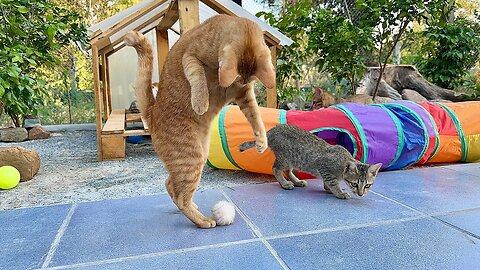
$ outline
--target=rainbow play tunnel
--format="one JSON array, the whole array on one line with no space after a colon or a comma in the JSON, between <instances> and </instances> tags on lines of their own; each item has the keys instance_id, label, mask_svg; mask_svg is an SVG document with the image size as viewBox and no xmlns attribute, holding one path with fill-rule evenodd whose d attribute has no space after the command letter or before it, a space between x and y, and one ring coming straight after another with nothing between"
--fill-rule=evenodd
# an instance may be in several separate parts
<instances>
[{"instance_id":1,"label":"rainbow play tunnel","mask_svg":"<svg viewBox=\"0 0 480 270\"><path fill-rule=\"evenodd\" d=\"M397 101L391 103L371 105L344 103L324 109L313 111L287 111L275 109L261 108L261 114L267 130L277 125L286 123L300 127L324 139L329 143L342 145L358 160L371 164L381 162L384 170L399 170L415 164L439 162L473 162L480 161L480 108L480 102L444 103L425 103L419 104L407 101ZM212 125L211 145L208 163L212 167L224 169L242 169L254 172L272 174L271 166L276 158L270 150L260 155L253 149L241 152L238 147L244 142L254 140L253 132L248 122L237 106L226 106L221 112Z\"/></svg>"}]
</instances>

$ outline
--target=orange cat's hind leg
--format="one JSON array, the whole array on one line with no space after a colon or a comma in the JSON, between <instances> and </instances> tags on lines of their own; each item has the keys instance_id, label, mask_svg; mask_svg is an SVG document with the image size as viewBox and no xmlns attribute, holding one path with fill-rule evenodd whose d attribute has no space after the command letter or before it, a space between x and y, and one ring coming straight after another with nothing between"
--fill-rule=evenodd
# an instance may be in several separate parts
<instances>
[{"instance_id":1,"label":"orange cat's hind leg","mask_svg":"<svg viewBox=\"0 0 480 270\"><path fill-rule=\"evenodd\" d=\"M170 175L166 183L167 190L172 199L182 213L196 225L201 228L212 228L216 226L216 222L212 218L206 217L196 209L199 207L192 201L193 196L199 184L203 167L203 163L201 159L196 165L176 169L174 168L169 171Z\"/></svg>"},{"instance_id":2,"label":"orange cat's hind leg","mask_svg":"<svg viewBox=\"0 0 480 270\"><path fill-rule=\"evenodd\" d=\"M165 182L166 188L170 197L171 197L176 205L177 197L175 194L175 188L170 176L169 176ZM193 201L191 202L194 208L198 209L198 207ZM178 208L178 205L177 206Z\"/></svg>"}]
</instances>

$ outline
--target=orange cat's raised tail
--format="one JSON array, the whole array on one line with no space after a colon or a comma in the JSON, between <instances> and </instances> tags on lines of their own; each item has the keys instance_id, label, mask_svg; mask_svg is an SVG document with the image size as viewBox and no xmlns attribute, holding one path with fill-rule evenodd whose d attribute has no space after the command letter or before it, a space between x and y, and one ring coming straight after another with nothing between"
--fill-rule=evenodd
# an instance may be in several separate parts
<instances>
[{"instance_id":1,"label":"orange cat's raised tail","mask_svg":"<svg viewBox=\"0 0 480 270\"><path fill-rule=\"evenodd\" d=\"M151 112L151 108L155 102L155 99L152 92L153 57L152 47L149 41L142 35L135 31L130 31L125 35L124 39L125 45L134 47L137 52L138 58L138 65L135 86L135 92L138 104L138 106L143 117L150 126Z\"/></svg>"}]
</instances>

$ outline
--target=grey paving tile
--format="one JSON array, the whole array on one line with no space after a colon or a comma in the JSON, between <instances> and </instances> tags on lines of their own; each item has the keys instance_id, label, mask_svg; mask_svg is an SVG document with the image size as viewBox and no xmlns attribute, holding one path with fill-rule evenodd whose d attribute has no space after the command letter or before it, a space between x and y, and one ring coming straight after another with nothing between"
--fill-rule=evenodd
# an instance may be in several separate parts
<instances>
[{"instance_id":1,"label":"grey paving tile","mask_svg":"<svg viewBox=\"0 0 480 270\"><path fill-rule=\"evenodd\" d=\"M241 240L254 238L254 235L244 221L238 215L234 224L207 230L198 229L182 214L178 211L168 195L148 196L126 199L105 201L79 204L63 237L50 266L71 264L145 254ZM194 200L199 206L201 211L206 214L210 214L207 207L211 207L216 202L224 198L220 191L211 190L203 192L197 192Z\"/></svg>"},{"instance_id":2,"label":"grey paving tile","mask_svg":"<svg viewBox=\"0 0 480 270\"><path fill-rule=\"evenodd\" d=\"M436 221L422 219L393 224L349 230L271 240L269 241L290 269L473 269L477 269L480 264L480 240L461 233Z\"/></svg>"},{"instance_id":3,"label":"grey paving tile","mask_svg":"<svg viewBox=\"0 0 480 270\"><path fill-rule=\"evenodd\" d=\"M465 164L458 164L446 166L445 168L452 170L459 171L457 172L464 173L474 175L480 177L480 163L467 163Z\"/></svg>"},{"instance_id":4,"label":"grey paving tile","mask_svg":"<svg viewBox=\"0 0 480 270\"><path fill-rule=\"evenodd\" d=\"M348 200L341 200L323 191L323 182L319 180L309 180L309 185L304 188L296 188L292 190L283 190L278 183L245 186L237 187L233 190L225 190L233 200L250 218L265 236L320 229L366 223L416 216L416 213L398 204L392 202L375 194L370 193L363 197L354 197Z\"/></svg>"},{"instance_id":5,"label":"grey paving tile","mask_svg":"<svg viewBox=\"0 0 480 270\"><path fill-rule=\"evenodd\" d=\"M58 205L55 206L32 208L14 210L0 211L0 269L5 270L15 270L40 267L42 264L71 206L72 205Z\"/></svg>"},{"instance_id":6,"label":"grey paving tile","mask_svg":"<svg viewBox=\"0 0 480 270\"><path fill-rule=\"evenodd\" d=\"M480 179L479 177L440 167L432 167L428 168L380 173L375 183L374 191L424 212L429 213L454 211L480 207Z\"/></svg>"},{"instance_id":7,"label":"grey paving tile","mask_svg":"<svg viewBox=\"0 0 480 270\"><path fill-rule=\"evenodd\" d=\"M84 267L73 268L73 269L92 270L115 270L119 269L126 270L137 270L160 269L164 270L183 269L194 270L217 269L221 270L226 269L244 269L269 270L282 269L276 260L261 242L244 244L193 251L175 254L170 254L156 257L136 259L120 262L99 265Z\"/></svg>"},{"instance_id":8,"label":"grey paving tile","mask_svg":"<svg viewBox=\"0 0 480 270\"><path fill-rule=\"evenodd\" d=\"M440 216L436 217L458 227L463 229L480 237L480 208L475 210L452 214Z\"/></svg>"}]
</instances>

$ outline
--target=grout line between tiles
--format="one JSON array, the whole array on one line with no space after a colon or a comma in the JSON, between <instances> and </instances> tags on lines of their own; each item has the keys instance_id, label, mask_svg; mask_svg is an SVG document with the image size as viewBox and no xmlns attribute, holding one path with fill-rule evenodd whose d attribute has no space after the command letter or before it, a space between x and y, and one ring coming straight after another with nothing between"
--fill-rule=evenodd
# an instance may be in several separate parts
<instances>
[{"instance_id":1,"label":"grout line between tiles","mask_svg":"<svg viewBox=\"0 0 480 270\"><path fill-rule=\"evenodd\" d=\"M41 267L41 269L46 269L50 263L55 253L66 230L77 207L79 205L75 203L71 207L61 226L58 231L54 240Z\"/></svg>"},{"instance_id":2,"label":"grout line between tiles","mask_svg":"<svg viewBox=\"0 0 480 270\"><path fill-rule=\"evenodd\" d=\"M441 218L436 216L432 216L432 218L445 225L452 228L453 229L457 230L466 235L476 238L476 239L480 240L480 236L476 234L466 230L453 224L441 219Z\"/></svg>"},{"instance_id":3,"label":"grout line between tiles","mask_svg":"<svg viewBox=\"0 0 480 270\"><path fill-rule=\"evenodd\" d=\"M370 191L373 193L386 199L403 206L422 215L423 216L430 219L443 224L446 226L465 234L480 240L480 236L448 222L441 219L440 216L471 211L477 210L478 208L465 209L453 211L445 212L438 212L429 214L416 209L403 203L397 201L388 197L373 191Z\"/></svg>"},{"instance_id":4,"label":"grout line between tiles","mask_svg":"<svg viewBox=\"0 0 480 270\"><path fill-rule=\"evenodd\" d=\"M466 213L472 212L479 211L480 211L480 207L476 207L472 208L464 209L460 210L456 210L444 212L435 212L430 215L436 217L442 216L451 215L457 214Z\"/></svg>"},{"instance_id":5,"label":"grout line between tiles","mask_svg":"<svg viewBox=\"0 0 480 270\"><path fill-rule=\"evenodd\" d=\"M226 193L223 189L220 189L220 191L223 195L236 209L239 214L245 221L254 233L261 241L264 244L271 254L277 261L283 269L288 270L290 269L287 265L285 261L281 258L277 252L270 244L265 238L258 227L253 223L246 213L237 205L234 202Z\"/></svg>"},{"instance_id":6,"label":"grout line between tiles","mask_svg":"<svg viewBox=\"0 0 480 270\"><path fill-rule=\"evenodd\" d=\"M262 242L267 248L279 263L283 269L290 269L267 240L281 239L298 236L302 236L353 229L369 227L381 225L392 224L424 218L424 215L398 219L388 220L370 223L366 223L348 226L327 228L323 229L293 233L284 234L266 237L263 235L259 229L249 218L233 201L223 190L219 190L229 202L233 204L237 211L258 238L237 241L210 245L158 252L118 258L96 261L51 267L44 264L41 269L55 270L76 268L77 267L85 267L116 263L139 259L144 259L167 255L174 254L178 254L196 251L244 244L258 242ZM51 252L50 261L55 251L52 244ZM59 229L58 240L54 242L58 244L61 238ZM61 227L67 227L66 219ZM73 214L73 206L69 213Z\"/></svg>"},{"instance_id":7,"label":"grout line between tiles","mask_svg":"<svg viewBox=\"0 0 480 270\"><path fill-rule=\"evenodd\" d=\"M304 236L332 232L341 231L354 229L372 227L382 225L394 224L408 221L417 220L424 218L424 216L414 216L405 218L398 219L386 220L375 222L358 224L346 226L337 227L333 227L315 230L299 232L277 235L265 237L266 240L270 240L287 238L291 237Z\"/></svg>"},{"instance_id":8,"label":"grout line between tiles","mask_svg":"<svg viewBox=\"0 0 480 270\"><path fill-rule=\"evenodd\" d=\"M370 192L375 194L383 198L400 205L409 209L412 211L416 212L416 213L421 215L425 217L429 217L431 216L419 210L408 205L393 199L381 194L374 191L370 191Z\"/></svg>"},{"instance_id":9,"label":"grout line between tiles","mask_svg":"<svg viewBox=\"0 0 480 270\"><path fill-rule=\"evenodd\" d=\"M257 238L242 240L231 242L216 244L195 247L164 251L162 252L151 253L124 257L97 261L65 265L46 268L46 269L50 270L71 269L69 268L83 267L94 266L122 262L139 259L145 259L167 255L185 253L189 252L209 249L214 248L218 248L231 246L250 243L257 242L261 242L261 240Z\"/></svg>"},{"instance_id":10,"label":"grout line between tiles","mask_svg":"<svg viewBox=\"0 0 480 270\"><path fill-rule=\"evenodd\" d=\"M418 217L411 217L407 218L383 221L372 223L340 227L330 228L296 233L292 233L260 238L255 238L231 242L208 245L174 250L130 256L118 258L96 261L51 267L41 269L52 270L70 269L72 268L94 266L122 262L139 259L145 259L174 254L178 254L210 249L251 243L258 242L266 243L263 241L286 238L297 236L302 236L315 234L345 230L368 227L379 225L398 223L406 221L421 219L422 217L416 216ZM267 241L268 246L272 247ZM290 269L286 265L286 269Z\"/></svg>"},{"instance_id":11,"label":"grout line between tiles","mask_svg":"<svg viewBox=\"0 0 480 270\"><path fill-rule=\"evenodd\" d=\"M446 167L443 167L446 169L450 171L453 171L458 173L461 174L470 176L479 177L479 175L477 174L472 173L468 172L464 172L454 169Z\"/></svg>"}]
</instances>

